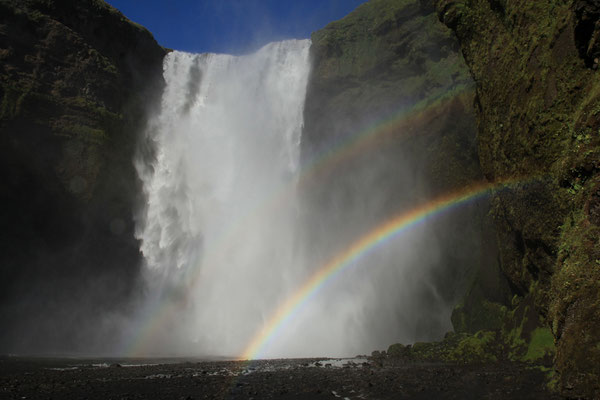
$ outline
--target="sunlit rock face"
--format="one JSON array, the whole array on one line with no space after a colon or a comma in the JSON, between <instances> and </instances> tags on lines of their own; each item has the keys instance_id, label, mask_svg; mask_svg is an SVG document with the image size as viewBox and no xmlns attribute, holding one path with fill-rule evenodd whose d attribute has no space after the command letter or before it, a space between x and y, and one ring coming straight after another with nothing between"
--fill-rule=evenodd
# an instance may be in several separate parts
<instances>
[{"instance_id":1,"label":"sunlit rock face","mask_svg":"<svg viewBox=\"0 0 600 400\"><path fill-rule=\"evenodd\" d=\"M600 390L600 307L598 296L600 290L598 196L599 184L598 165L600 142L598 138L600 97L598 86L598 33L599 3L591 0L558 2L500 1L438 1L439 18L455 30L472 75L477 83L477 115L479 130L479 154L484 175L491 179L519 179L525 183L509 194L496 196L493 201L492 212L498 231L501 265L516 294L526 298L521 302L535 306L538 319L553 333L557 348L555 365L559 373L559 387L567 396L596 398Z\"/></svg>"},{"instance_id":2,"label":"sunlit rock face","mask_svg":"<svg viewBox=\"0 0 600 400\"><path fill-rule=\"evenodd\" d=\"M300 192L305 238L311 265L321 265L370 230L398 214L409 211L439 196L482 180L477 153L473 104L473 85L453 33L440 24L430 1L370 1L343 19L332 23L312 35L312 71L305 107L305 126L302 139L302 162L319 164L319 169ZM466 282L478 275L484 297L503 305L509 297L506 281L497 268L495 237L486 216L488 205L483 201L447 213L397 238L376 255L359 260L356 267L339 279L346 297L332 294L328 303L340 302L353 309L354 314L347 318L348 335L360 331L357 342L381 349L395 342L407 343L439 339L452 328L450 321L452 309L466 291Z\"/></svg>"},{"instance_id":3,"label":"sunlit rock face","mask_svg":"<svg viewBox=\"0 0 600 400\"><path fill-rule=\"evenodd\" d=\"M6 1L0 2L0 184L2 238L0 242L0 352L25 353L84 351L90 353L107 351L115 338L115 319L108 316L124 309L132 292L140 261L138 244L133 234L133 212L139 184L132 162L138 134L143 130L147 100L160 93L162 59L165 53L148 31L130 22L116 10L99 1Z\"/></svg>"}]
</instances>

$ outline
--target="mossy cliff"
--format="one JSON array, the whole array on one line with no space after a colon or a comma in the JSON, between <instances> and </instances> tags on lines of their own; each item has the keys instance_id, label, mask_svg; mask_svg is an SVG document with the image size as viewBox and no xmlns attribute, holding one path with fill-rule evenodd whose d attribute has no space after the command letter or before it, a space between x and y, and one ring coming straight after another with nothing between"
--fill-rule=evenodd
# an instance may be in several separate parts
<instances>
[{"instance_id":1,"label":"mossy cliff","mask_svg":"<svg viewBox=\"0 0 600 400\"><path fill-rule=\"evenodd\" d=\"M490 181L520 181L514 190L496 195L492 202L492 214L497 227L501 268L510 281L513 292L530 304L546 327L552 331L556 345L555 367L558 373L558 388L568 396L593 398L600 394L600 84L598 68L600 49L600 4L593 0L562 1L438 0L437 7L440 19L455 31L467 64L476 83L476 107L478 127L479 158L483 172Z\"/></svg>"},{"instance_id":2,"label":"mossy cliff","mask_svg":"<svg viewBox=\"0 0 600 400\"><path fill-rule=\"evenodd\" d=\"M346 17L312 34L312 69L304 111L305 123L302 139L302 157L305 164L316 156L329 161L305 182L300 193L305 206L309 248L319 263L335 254L349 243L392 216L423 204L438 196L483 180L478 161L473 103L474 87L452 31L439 22L432 2L412 0L373 0L362 5ZM406 279L414 279L415 295L413 299L424 311L422 316L407 323L414 326L414 338L425 340L439 339L450 328L448 314L441 323L433 313L439 298L445 305L455 303L466 292L466 282L481 274L485 295L492 301L509 304L511 296L505 279L498 271L494 232L487 220L487 203L483 201L457 210L434 221L421 244L424 248L412 266L416 272ZM427 282L422 282L412 276L424 276Z\"/></svg>"},{"instance_id":3,"label":"mossy cliff","mask_svg":"<svg viewBox=\"0 0 600 400\"><path fill-rule=\"evenodd\" d=\"M0 299L1 351L34 352L46 349L57 351L74 351L73 342L86 346L94 341L92 332L102 335L99 316L129 297L139 266L138 244L133 235L133 210L139 186L132 161L138 136L143 127L149 98L158 98L162 85L162 59L165 53L147 30L129 21L119 12L100 0L71 1L63 0L0 0L0 184L2 237L0 241ZM83 325L89 329L73 329Z\"/></svg>"}]
</instances>

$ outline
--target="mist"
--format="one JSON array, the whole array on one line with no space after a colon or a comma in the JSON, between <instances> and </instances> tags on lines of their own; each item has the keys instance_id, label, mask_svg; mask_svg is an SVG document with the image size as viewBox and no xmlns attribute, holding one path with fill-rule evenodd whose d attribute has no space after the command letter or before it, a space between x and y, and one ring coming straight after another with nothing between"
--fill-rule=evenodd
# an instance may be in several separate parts
<instances>
[{"instance_id":1,"label":"mist","mask_svg":"<svg viewBox=\"0 0 600 400\"><path fill-rule=\"evenodd\" d=\"M237 56L172 52L164 60L165 89L161 111L150 121L145 140L153 145L152 156L140 154L135 162L146 196L135 231L144 257L143 280L145 291L135 316L125 332L120 351L126 355L240 356L252 340L267 326L279 306L298 291L311 276L360 237L398 213L409 210L440 193L423 180L423 161L415 157L414 149L395 142L359 154L318 174L313 166L326 155L342 151L349 138L412 103L410 98L392 108L381 108L350 116L329 116L330 130L316 134L304 126L307 85L310 73L309 40L290 40L268 44L253 54ZM465 229L457 236L456 224L486 207L476 205L418 226L364 255L326 284L298 309L260 351L258 357L352 356L386 348L390 343L440 339L451 328L450 312L464 291L473 259L479 258L476 234Z\"/></svg>"}]
</instances>

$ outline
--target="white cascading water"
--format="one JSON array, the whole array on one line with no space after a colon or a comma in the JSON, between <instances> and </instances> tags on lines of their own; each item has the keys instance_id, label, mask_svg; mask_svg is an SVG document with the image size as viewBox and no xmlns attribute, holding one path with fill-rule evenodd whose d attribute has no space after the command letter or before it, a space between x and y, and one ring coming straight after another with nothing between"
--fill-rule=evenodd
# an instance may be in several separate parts
<instances>
[{"instance_id":1,"label":"white cascading water","mask_svg":"<svg viewBox=\"0 0 600 400\"><path fill-rule=\"evenodd\" d=\"M172 52L164 60L165 89L160 113L151 121L147 136L154 151L152 157L140 157L136 165L144 186L147 204L137 228L146 265L147 295L127 353L132 355L240 356L257 334L269 324L276 309L300 288L331 256L321 257L315 249L305 249L302 242L311 232L297 232L302 225L295 192L300 173L299 158L304 103L309 72L309 40L290 40L269 44L253 54L242 56ZM420 319L439 320L441 333L450 328L449 315L452 306L438 296L428 274L438 257L434 240L417 227L406 235L363 257L317 292L280 326L275 336L261 350L259 357L350 356L383 348L397 341L408 343L418 338L415 327ZM367 203L342 218L366 217L385 200L385 182L371 182L365 177L363 198ZM345 232L331 231L333 235L349 245L354 239ZM432 305L424 308L419 293L429 296ZM421 243L427 243L427 251L416 251ZM366 224L364 234L373 227ZM324 207L326 213L336 209Z\"/></svg>"},{"instance_id":2,"label":"white cascading water","mask_svg":"<svg viewBox=\"0 0 600 400\"><path fill-rule=\"evenodd\" d=\"M299 259L295 253L297 211L293 193L297 177L304 102L309 70L309 40L290 40L269 44L253 54L241 56L171 52L164 60L165 89L160 113L151 124L148 134L155 149L154 161L139 160L137 165L147 199L146 214L138 224L138 236L147 266L147 277L150 293L144 323L146 347L140 351L173 354L215 355L238 355L270 316L273 309L293 287Z\"/></svg>"}]
</instances>

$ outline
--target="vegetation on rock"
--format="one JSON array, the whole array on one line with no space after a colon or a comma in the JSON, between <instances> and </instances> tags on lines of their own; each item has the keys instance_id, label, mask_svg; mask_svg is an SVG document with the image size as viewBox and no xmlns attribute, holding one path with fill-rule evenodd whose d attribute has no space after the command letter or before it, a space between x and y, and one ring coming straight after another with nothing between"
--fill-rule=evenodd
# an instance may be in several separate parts
<instances>
[{"instance_id":1,"label":"vegetation on rock","mask_svg":"<svg viewBox=\"0 0 600 400\"><path fill-rule=\"evenodd\" d=\"M529 304L546 329L551 328L556 344L555 368L558 372L558 387L565 395L595 397L600 391L600 304L598 294L600 290L600 246L597 215L599 172L600 87L598 83L598 2L591 0L538 2L522 1L509 2L481 0L472 1L440 0L437 4L440 19L456 32L464 55L477 87L476 107L478 122L479 156L485 176L491 180L521 179L523 184L511 193L497 195L491 205L498 232L502 270L510 281L513 292ZM532 336L526 358L531 358L548 348L548 332L536 328L530 331Z\"/></svg>"}]
</instances>

